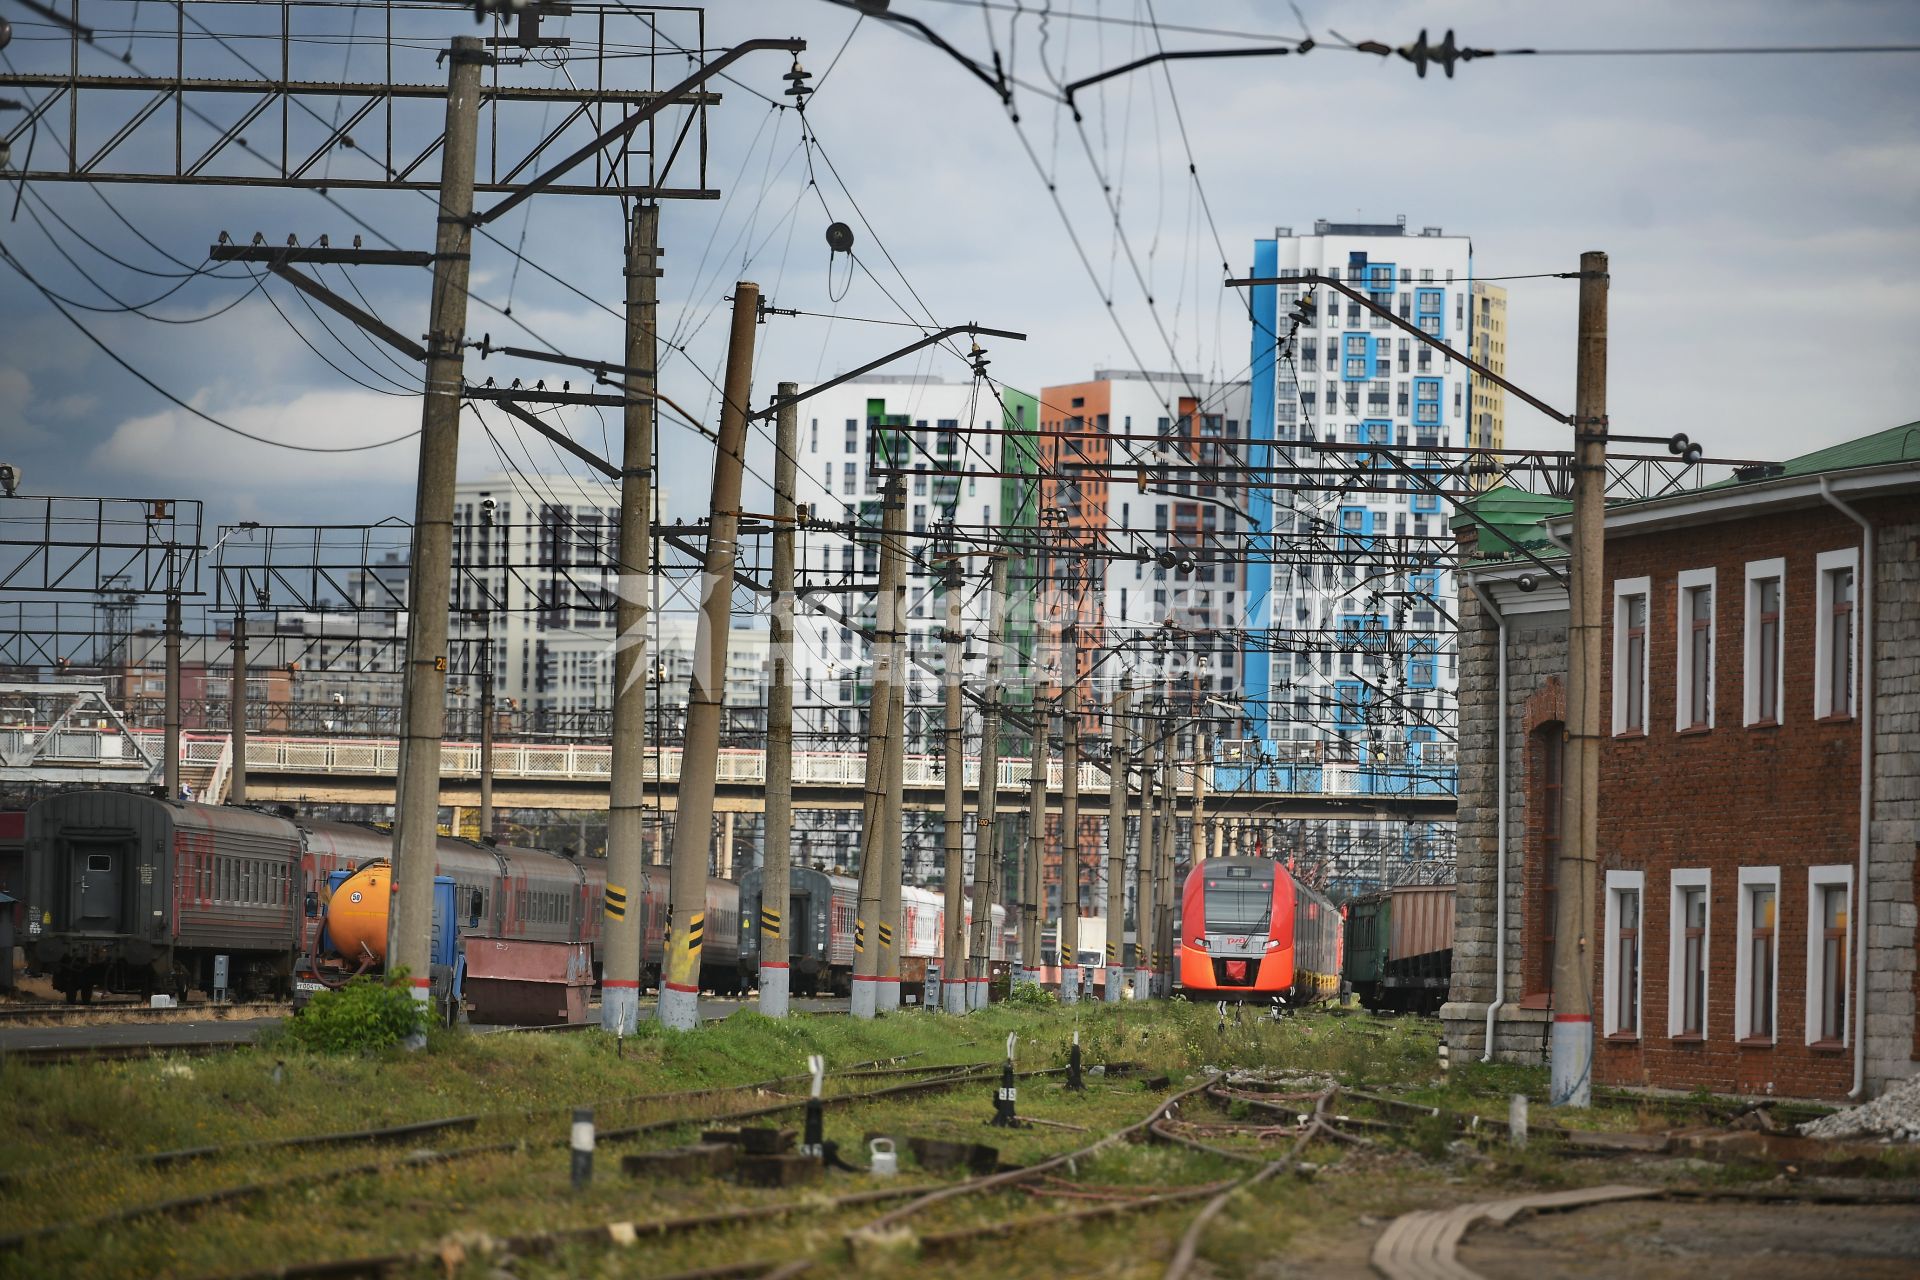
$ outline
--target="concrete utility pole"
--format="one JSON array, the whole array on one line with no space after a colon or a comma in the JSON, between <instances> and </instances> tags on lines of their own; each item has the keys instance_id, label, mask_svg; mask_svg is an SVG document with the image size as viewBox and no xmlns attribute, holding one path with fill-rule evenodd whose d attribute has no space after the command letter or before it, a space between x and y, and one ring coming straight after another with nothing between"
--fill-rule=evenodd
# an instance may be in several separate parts
<instances>
[{"instance_id":1,"label":"concrete utility pole","mask_svg":"<svg viewBox=\"0 0 1920 1280\"><path fill-rule=\"evenodd\" d=\"M1138 849L1135 866L1135 929L1136 939L1134 993L1136 999L1147 999L1153 995L1153 951L1155 922L1154 903L1157 851L1154 787L1158 753L1158 723L1143 704L1141 719L1142 738Z\"/></svg>"},{"instance_id":2,"label":"concrete utility pole","mask_svg":"<svg viewBox=\"0 0 1920 1280\"><path fill-rule=\"evenodd\" d=\"M246 753L247 747L247 699L246 676L248 660L248 642L245 612L238 612L234 615L232 637L232 663L230 693L230 752L232 761L228 795L229 802L238 805L246 805L248 788Z\"/></svg>"},{"instance_id":3,"label":"concrete utility pole","mask_svg":"<svg viewBox=\"0 0 1920 1280\"><path fill-rule=\"evenodd\" d=\"M891 552L899 561L893 577L897 585L893 611L896 622L896 676L891 689L892 702L886 760L887 766L882 822L886 862L881 887L881 980L877 985L877 1011L884 1013L899 1009L901 1000L900 932L903 926L902 891L904 876L904 764L907 747L906 728L906 704L909 667L906 648L906 544L903 526L891 541ZM905 486L902 480L898 498L904 523Z\"/></svg>"},{"instance_id":4,"label":"concrete utility pole","mask_svg":"<svg viewBox=\"0 0 1920 1280\"><path fill-rule=\"evenodd\" d=\"M429 1000L433 881L436 869L441 745L444 733L453 513L472 234L472 210L481 68L488 58L480 38L455 36L451 46L413 542L409 568L408 623L402 730L393 852L388 965L408 971L415 1000L424 1006Z\"/></svg>"},{"instance_id":5,"label":"concrete utility pole","mask_svg":"<svg viewBox=\"0 0 1920 1280\"><path fill-rule=\"evenodd\" d=\"M865 760L861 862L859 876L851 1013L857 1018L872 1019L878 1012L883 973L882 932L890 939L892 931L884 914L884 882L889 869L885 820L890 773L887 756L894 702L891 686L906 675L897 652L897 633L902 621L894 612L895 600L903 594L903 583L897 576L905 567L889 553L889 546L900 544L904 530L904 477L895 475L885 483L879 544L879 578L876 596L873 679Z\"/></svg>"},{"instance_id":6,"label":"concrete utility pole","mask_svg":"<svg viewBox=\"0 0 1920 1280\"><path fill-rule=\"evenodd\" d=\"M1021 864L1021 922L1022 982L1038 984L1041 976L1040 949L1044 900L1044 878L1043 874L1048 766L1048 710L1044 703L1044 691L1037 690L1032 706L1033 725L1031 743L1030 798L1026 855Z\"/></svg>"},{"instance_id":7,"label":"concrete utility pole","mask_svg":"<svg viewBox=\"0 0 1920 1280\"><path fill-rule=\"evenodd\" d=\"M945 934L943 943L942 996L945 1011L963 1015L969 1006L966 967L964 808L963 656L962 561L956 556L951 562L947 588L947 626L944 683L944 768Z\"/></svg>"},{"instance_id":8,"label":"concrete utility pole","mask_svg":"<svg viewBox=\"0 0 1920 1280\"><path fill-rule=\"evenodd\" d=\"M755 283L736 283L710 503L708 533L702 577L703 592L692 665L675 837L670 872L670 902L658 1019L669 1029L690 1030L697 1026L707 877L720 732L726 679L731 598L734 579L753 355L760 291Z\"/></svg>"},{"instance_id":9,"label":"concrete utility pole","mask_svg":"<svg viewBox=\"0 0 1920 1280\"><path fill-rule=\"evenodd\" d=\"M602 1027L621 1036L637 1029L647 882L644 842L645 736L650 663L647 650L648 588L653 577L650 545L655 419L655 334L659 206L636 205L629 229L625 270L627 303L624 354L628 392L624 405L611 751L609 791L607 883L604 898Z\"/></svg>"},{"instance_id":10,"label":"concrete utility pole","mask_svg":"<svg viewBox=\"0 0 1920 1280\"><path fill-rule=\"evenodd\" d=\"M181 723L180 697L182 625L180 596L178 590L170 590L166 596L163 622L165 677L162 778L166 799L176 801L180 799L180 769Z\"/></svg>"},{"instance_id":11,"label":"concrete utility pole","mask_svg":"<svg viewBox=\"0 0 1920 1280\"><path fill-rule=\"evenodd\" d=\"M980 769L972 899L973 919L968 988L969 1008L984 1008L989 1001L991 951L996 938L991 911L998 901L997 791L1003 672L1002 648L1006 623L1006 596L1009 572L1007 555L995 552L992 562L992 583L988 611L985 688L981 722Z\"/></svg>"},{"instance_id":12,"label":"concrete utility pole","mask_svg":"<svg viewBox=\"0 0 1920 1280\"><path fill-rule=\"evenodd\" d=\"M1562 818L1563 846L1557 867L1550 1083L1553 1106L1590 1106L1593 1048L1593 956L1589 936L1595 925L1599 752L1602 718L1600 696L1604 589L1604 503L1607 429L1608 256L1589 251L1581 256L1574 424L1573 544L1570 568L1569 677Z\"/></svg>"},{"instance_id":13,"label":"concrete utility pole","mask_svg":"<svg viewBox=\"0 0 1920 1280\"><path fill-rule=\"evenodd\" d=\"M1172 983L1178 952L1173 930L1174 902L1174 874L1176 832L1177 772L1177 737L1170 737L1163 755L1162 815L1158 834L1159 846L1156 860L1154 898L1155 907L1154 946L1157 989L1162 998L1172 995ZM1173 723L1171 715L1172 701L1168 697L1169 724Z\"/></svg>"},{"instance_id":14,"label":"concrete utility pole","mask_svg":"<svg viewBox=\"0 0 1920 1280\"><path fill-rule=\"evenodd\" d=\"M1063 789L1062 812L1061 907L1058 941L1061 969L1059 993L1063 1003L1076 1003L1080 997L1078 954L1080 901L1079 816L1079 686L1077 628L1078 594L1071 594L1069 607L1072 611L1065 630L1064 666L1066 683L1063 693Z\"/></svg>"},{"instance_id":15,"label":"concrete utility pole","mask_svg":"<svg viewBox=\"0 0 1920 1280\"><path fill-rule=\"evenodd\" d=\"M1209 758L1210 743L1205 735L1196 733L1196 751L1193 766L1192 793L1192 831L1190 845L1190 861L1196 865L1209 856L1208 838L1209 834L1205 814L1206 787L1203 771Z\"/></svg>"},{"instance_id":16,"label":"concrete utility pole","mask_svg":"<svg viewBox=\"0 0 1920 1280\"><path fill-rule=\"evenodd\" d=\"M1105 966L1105 1003L1120 1001L1124 977L1122 948L1126 878L1128 771L1129 741L1130 679L1124 676L1109 706L1111 739L1108 831Z\"/></svg>"},{"instance_id":17,"label":"concrete utility pole","mask_svg":"<svg viewBox=\"0 0 1920 1280\"><path fill-rule=\"evenodd\" d=\"M797 527L797 403L784 403L776 416L772 564L772 607L769 626L771 677L768 699L767 782L759 937L760 951L760 1011L768 1017L786 1017L789 1008L790 948L783 921L790 899L793 727L792 655ZM782 382L776 390L782 401L791 401L798 393L798 383Z\"/></svg>"},{"instance_id":18,"label":"concrete utility pole","mask_svg":"<svg viewBox=\"0 0 1920 1280\"><path fill-rule=\"evenodd\" d=\"M495 713L494 677L491 635L492 609L489 601L483 616L482 656L479 673L480 687L480 786L478 820L478 835L483 840L492 839L496 833L493 802Z\"/></svg>"}]
</instances>

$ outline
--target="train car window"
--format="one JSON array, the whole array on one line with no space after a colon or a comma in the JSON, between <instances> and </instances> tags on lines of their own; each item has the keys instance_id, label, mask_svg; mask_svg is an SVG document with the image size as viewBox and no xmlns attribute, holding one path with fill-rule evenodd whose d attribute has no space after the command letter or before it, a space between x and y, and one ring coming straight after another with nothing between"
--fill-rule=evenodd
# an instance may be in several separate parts
<instances>
[{"instance_id":1,"label":"train car window","mask_svg":"<svg viewBox=\"0 0 1920 1280\"><path fill-rule=\"evenodd\" d=\"M470 914L473 925L477 926L483 913L483 894L478 888L471 890L470 901Z\"/></svg>"}]
</instances>

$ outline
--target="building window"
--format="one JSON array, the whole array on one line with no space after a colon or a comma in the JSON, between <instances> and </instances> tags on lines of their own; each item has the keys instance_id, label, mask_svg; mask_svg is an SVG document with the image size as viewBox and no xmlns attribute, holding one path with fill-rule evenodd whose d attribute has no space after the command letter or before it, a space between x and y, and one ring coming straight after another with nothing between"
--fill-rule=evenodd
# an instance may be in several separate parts
<instances>
[{"instance_id":1,"label":"building window","mask_svg":"<svg viewBox=\"0 0 1920 1280\"><path fill-rule=\"evenodd\" d=\"M1770 1044L1776 1040L1777 978L1777 910L1779 891L1778 867L1740 868L1737 931L1739 946L1736 968L1736 1038L1742 1042Z\"/></svg>"},{"instance_id":2,"label":"building window","mask_svg":"<svg viewBox=\"0 0 1920 1280\"><path fill-rule=\"evenodd\" d=\"M1642 578L1615 580L1614 589L1613 704L1613 730L1616 735L1645 734L1647 725L1648 639L1647 630L1650 579Z\"/></svg>"},{"instance_id":3,"label":"building window","mask_svg":"<svg viewBox=\"0 0 1920 1280\"><path fill-rule=\"evenodd\" d=\"M1819 554L1817 560L1815 718L1846 718L1854 714L1856 624L1855 613L1857 550L1851 548Z\"/></svg>"},{"instance_id":4,"label":"building window","mask_svg":"<svg viewBox=\"0 0 1920 1280\"><path fill-rule=\"evenodd\" d=\"M1843 864L1809 868L1809 897L1806 1037L1809 1044L1844 1045L1849 1039L1850 920L1851 868Z\"/></svg>"},{"instance_id":5,"label":"building window","mask_svg":"<svg viewBox=\"0 0 1920 1280\"><path fill-rule=\"evenodd\" d=\"M1709 969L1709 931L1710 871L1704 870L1675 870L1671 874L1672 897L1669 930L1669 1035L1678 1038L1705 1038L1707 1023L1707 976Z\"/></svg>"},{"instance_id":6,"label":"building window","mask_svg":"<svg viewBox=\"0 0 1920 1280\"><path fill-rule=\"evenodd\" d=\"M1606 875L1606 926L1607 950L1605 957L1605 1034L1615 1037L1636 1038L1640 1035L1641 955L1641 910L1645 873L1638 871L1609 871Z\"/></svg>"},{"instance_id":7,"label":"building window","mask_svg":"<svg viewBox=\"0 0 1920 1280\"><path fill-rule=\"evenodd\" d=\"M1713 691L1713 661L1715 630L1715 569L1685 570L1678 577L1678 599L1676 660L1676 730L1709 730L1714 724Z\"/></svg>"},{"instance_id":8,"label":"building window","mask_svg":"<svg viewBox=\"0 0 1920 1280\"><path fill-rule=\"evenodd\" d=\"M1744 722L1748 725L1772 725L1780 722L1783 699L1783 669L1784 559L1776 558L1746 564Z\"/></svg>"}]
</instances>

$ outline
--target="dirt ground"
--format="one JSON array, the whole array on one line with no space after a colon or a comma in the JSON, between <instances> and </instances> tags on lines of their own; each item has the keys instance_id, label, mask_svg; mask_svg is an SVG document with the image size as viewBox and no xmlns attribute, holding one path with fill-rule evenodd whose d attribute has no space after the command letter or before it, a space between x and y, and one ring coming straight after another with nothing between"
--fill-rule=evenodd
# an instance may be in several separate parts
<instances>
[{"instance_id":1,"label":"dirt ground","mask_svg":"<svg viewBox=\"0 0 1920 1280\"><path fill-rule=\"evenodd\" d=\"M1920 1275L1920 1214L1910 1205L1874 1206L1636 1201L1528 1218L1505 1228L1484 1227L1470 1234L1458 1253L1460 1263L1492 1280L1543 1280L1547 1277L1635 1277L1639 1280L1707 1280L1711 1277L1775 1280L1909 1280Z\"/></svg>"}]
</instances>

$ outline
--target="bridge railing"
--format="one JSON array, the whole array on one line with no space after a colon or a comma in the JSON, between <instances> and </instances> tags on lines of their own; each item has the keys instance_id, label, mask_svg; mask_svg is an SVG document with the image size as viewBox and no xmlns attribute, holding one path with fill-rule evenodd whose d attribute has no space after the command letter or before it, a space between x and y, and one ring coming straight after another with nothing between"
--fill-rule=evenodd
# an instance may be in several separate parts
<instances>
[{"instance_id":1,"label":"bridge railing","mask_svg":"<svg viewBox=\"0 0 1920 1280\"><path fill-rule=\"evenodd\" d=\"M1405 763L1213 764L1202 767L1202 778L1208 793L1442 797L1457 794L1457 769L1450 761ZM253 736L247 740L247 768L263 773L334 775L393 778L399 769L399 744L394 739ZM496 743L493 768L497 780L591 783L606 780L611 774L611 747L604 744ZM795 752L793 780L797 786L859 788L866 782L864 752ZM765 783L765 754L758 750L724 749L718 754L716 776L721 784L755 786ZM183 741L183 763L224 770L231 760L226 735L203 735ZM477 779L481 770L479 744L451 742L442 746L441 774L450 779ZM643 756L642 775L650 783L678 783L683 755L678 746L649 749ZM945 756L910 755L903 765L906 786L933 790L945 785ZM999 790L1019 792L1030 787L1032 759L1024 756L1000 759L997 770ZM1079 781L1083 795L1108 792L1108 771L1095 763L1082 763ZM980 760L971 756L964 761L963 781L970 794L978 788ZM1193 781L1191 765L1175 767L1176 793L1191 796ZM1062 763L1056 759L1049 764L1048 788L1057 795L1065 782Z\"/></svg>"}]
</instances>

